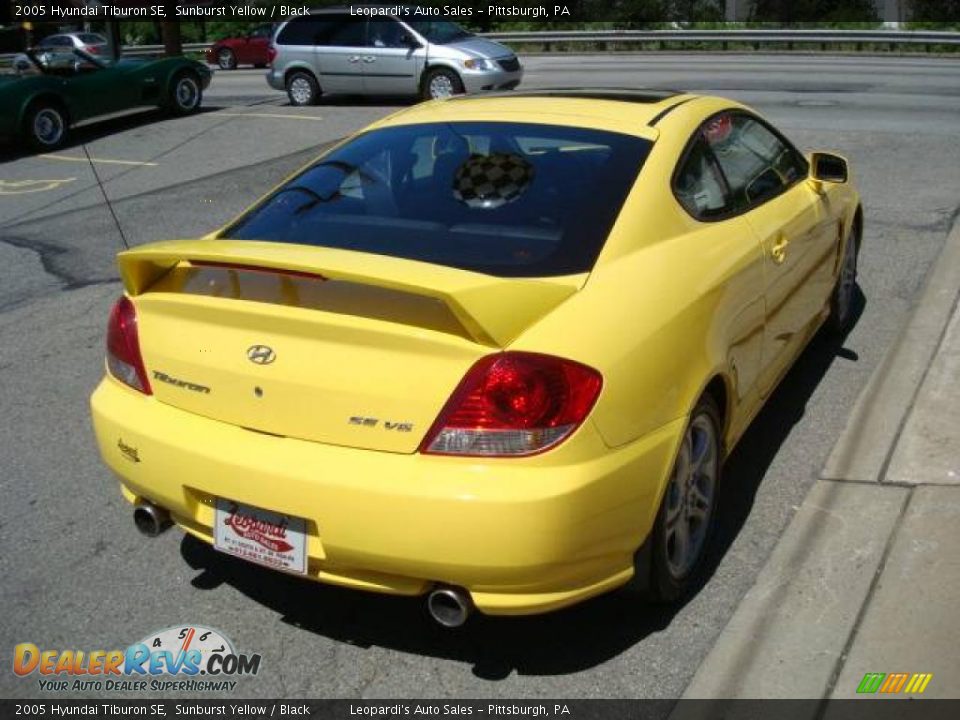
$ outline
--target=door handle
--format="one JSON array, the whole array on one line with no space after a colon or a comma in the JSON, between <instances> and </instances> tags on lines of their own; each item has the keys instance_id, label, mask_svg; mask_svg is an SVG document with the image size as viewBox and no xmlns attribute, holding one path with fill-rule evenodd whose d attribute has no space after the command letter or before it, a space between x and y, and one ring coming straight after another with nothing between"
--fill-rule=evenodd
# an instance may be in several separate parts
<instances>
[{"instance_id":1,"label":"door handle","mask_svg":"<svg viewBox=\"0 0 960 720\"><path fill-rule=\"evenodd\" d=\"M786 258L786 252L790 241L785 235L780 235L771 248L770 252L772 260L777 264L783 263Z\"/></svg>"},{"instance_id":2,"label":"door handle","mask_svg":"<svg viewBox=\"0 0 960 720\"><path fill-rule=\"evenodd\" d=\"M352 56L348 56L348 62L353 63L355 63L360 61L360 57L356 55Z\"/></svg>"},{"instance_id":3,"label":"door handle","mask_svg":"<svg viewBox=\"0 0 960 720\"><path fill-rule=\"evenodd\" d=\"M362 60L366 63L370 63L375 62L376 58L375 56L365 56Z\"/></svg>"}]
</instances>

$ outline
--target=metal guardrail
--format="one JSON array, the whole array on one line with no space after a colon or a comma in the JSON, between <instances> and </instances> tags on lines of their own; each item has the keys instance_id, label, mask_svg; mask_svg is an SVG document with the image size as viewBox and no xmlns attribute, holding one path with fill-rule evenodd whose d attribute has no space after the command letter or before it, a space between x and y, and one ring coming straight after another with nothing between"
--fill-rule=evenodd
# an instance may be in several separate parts
<instances>
[{"instance_id":1,"label":"metal guardrail","mask_svg":"<svg viewBox=\"0 0 960 720\"><path fill-rule=\"evenodd\" d=\"M924 45L940 44L949 45L960 45L960 32L935 31L853 30L804 30L794 29L774 30L730 29L726 30L661 30L542 31L490 33L483 35L489 39L507 43L612 43L693 42L726 43L763 43L780 44L803 43L826 44L846 44L861 43L865 44Z\"/></svg>"},{"instance_id":2,"label":"metal guardrail","mask_svg":"<svg viewBox=\"0 0 960 720\"><path fill-rule=\"evenodd\" d=\"M765 30L740 29L718 30L679 30L673 30L529 31L484 33L484 37L509 44L557 44L616 43L621 44L698 42L716 44L738 43L743 44L759 43L788 45L807 44L947 45L960 46L960 32L936 31L864 30ZM123 46L123 54L130 56L147 56L163 53L163 45ZM190 43L182 45L185 52L203 52L213 43ZM0 54L0 64L10 63L14 54Z\"/></svg>"}]
</instances>

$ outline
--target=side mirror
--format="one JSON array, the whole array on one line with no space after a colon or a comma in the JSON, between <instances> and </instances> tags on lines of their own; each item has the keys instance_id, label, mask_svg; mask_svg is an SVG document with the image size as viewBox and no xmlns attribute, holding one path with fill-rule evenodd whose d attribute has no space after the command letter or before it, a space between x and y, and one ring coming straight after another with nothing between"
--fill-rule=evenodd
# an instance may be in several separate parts
<instances>
[{"instance_id":1,"label":"side mirror","mask_svg":"<svg viewBox=\"0 0 960 720\"><path fill-rule=\"evenodd\" d=\"M838 183L842 184L848 182L848 165L846 160L840 156L827 153L814 152L811 157L811 177L816 180L823 182Z\"/></svg>"},{"instance_id":2,"label":"side mirror","mask_svg":"<svg viewBox=\"0 0 960 720\"><path fill-rule=\"evenodd\" d=\"M408 48L415 49L422 47L418 40L408 33L404 32L401 36L400 41L403 46Z\"/></svg>"}]
</instances>

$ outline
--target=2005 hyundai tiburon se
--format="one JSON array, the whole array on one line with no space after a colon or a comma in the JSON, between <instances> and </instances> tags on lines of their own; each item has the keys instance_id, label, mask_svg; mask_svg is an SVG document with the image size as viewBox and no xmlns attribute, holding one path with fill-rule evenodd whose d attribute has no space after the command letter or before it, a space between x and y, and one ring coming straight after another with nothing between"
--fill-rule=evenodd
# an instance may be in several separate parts
<instances>
[{"instance_id":1,"label":"2005 hyundai tiburon se","mask_svg":"<svg viewBox=\"0 0 960 720\"><path fill-rule=\"evenodd\" d=\"M91 399L98 444L144 532L155 535L171 521L224 552L317 580L386 593L425 596L436 620L457 626L472 608L488 614L530 614L561 608L635 581L657 600L675 600L695 587L711 540L723 461L786 371L822 324L842 333L850 325L863 218L844 158L826 153L803 154L753 111L729 100L663 92L549 90L427 102L379 121L326 151L228 226L200 240L157 243L119 253L125 292L110 313L105 377Z\"/></svg>"}]
</instances>

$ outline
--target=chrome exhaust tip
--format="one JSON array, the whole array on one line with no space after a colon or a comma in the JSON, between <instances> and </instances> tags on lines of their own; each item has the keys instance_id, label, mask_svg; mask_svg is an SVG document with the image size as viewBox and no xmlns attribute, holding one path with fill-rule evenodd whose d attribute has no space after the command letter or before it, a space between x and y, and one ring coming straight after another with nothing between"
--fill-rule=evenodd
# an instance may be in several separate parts
<instances>
[{"instance_id":1,"label":"chrome exhaust tip","mask_svg":"<svg viewBox=\"0 0 960 720\"><path fill-rule=\"evenodd\" d=\"M144 535L150 537L155 537L161 534L173 524L168 511L151 503L144 501L140 501L136 506L134 510L133 517L136 528Z\"/></svg>"},{"instance_id":2,"label":"chrome exhaust tip","mask_svg":"<svg viewBox=\"0 0 960 720\"><path fill-rule=\"evenodd\" d=\"M473 610L473 606L468 593L458 588L444 587L436 589L429 593L427 600L427 608L433 620L443 627L452 628L463 626Z\"/></svg>"}]
</instances>

